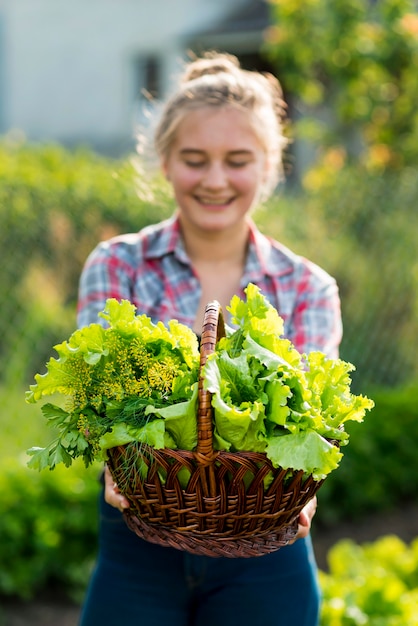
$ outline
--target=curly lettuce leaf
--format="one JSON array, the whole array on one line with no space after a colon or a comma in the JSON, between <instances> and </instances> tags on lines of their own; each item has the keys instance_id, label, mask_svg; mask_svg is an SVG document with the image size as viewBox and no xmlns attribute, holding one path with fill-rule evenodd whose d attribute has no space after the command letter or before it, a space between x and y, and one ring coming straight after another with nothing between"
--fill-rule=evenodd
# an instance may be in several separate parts
<instances>
[{"instance_id":1,"label":"curly lettuce leaf","mask_svg":"<svg viewBox=\"0 0 418 626\"><path fill-rule=\"evenodd\" d=\"M256 401L252 403L244 402L237 406L228 406L217 394L213 399L215 430L215 441L219 443L223 442L227 442L227 449L234 451L264 451L266 444L266 431L264 409L262 402Z\"/></svg>"},{"instance_id":2,"label":"curly lettuce leaf","mask_svg":"<svg viewBox=\"0 0 418 626\"><path fill-rule=\"evenodd\" d=\"M230 309L233 323L239 326L236 330L228 329L225 338L218 342L215 353L209 357L203 371L205 389L211 392L215 418L215 443L221 449L236 449L259 450L265 448L267 455L275 465L288 469L301 470L319 480L337 467L343 453L331 442L336 439L340 446L348 443L348 435L342 427L347 420L362 421L366 410L372 409L374 403L366 397L351 395L349 374L355 367L339 359L330 359L318 351L307 356L299 353L289 340L282 338L283 323L278 314L256 286L250 284L246 290L246 302L241 301L237 296L232 299Z\"/></svg>"},{"instance_id":3,"label":"curly lettuce leaf","mask_svg":"<svg viewBox=\"0 0 418 626\"><path fill-rule=\"evenodd\" d=\"M108 355L108 350L105 344L105 332L101 325L97 324L90 324L89 326L78 329L73 333L68 341L55 346L55 349L62 360L78 352L82 354L85 361L91 365L95 365L103 355Z\"/></svg>"},{"instance_id":4,"label":"curly lettuce leaf","mask_svg":"<svg viewBox=\"0 0 418 626\"><path fill-rule=\"evenodd\" d=\"M200 358L199 345L198 339L195 333L189 328L176 320L170 320L168 323L168 329L172 343L173 348L179 351L188 368L194 369L198 366Z\"/></svg>"},{"instance_id":5,"label":"curly lettuce leaf","mask_svg":"<svg viewBox=\"0 0 418 626\"><path fill-rule=\"evenodd\" d=\"M237 295L233 297L228 308L231 314L232 322L238 326L243 332L255 337L262 333L269 335L274 335L281 336L284 330L283 321L280 317L277 312L268 302L257 286L253 284L249 284L245 290L246 296L246 301L241 300Z\"/></svg>"},{"instance_id":6,"label":"curly lettuce leaf","mask_svg":"<svg viewBox=\"0 0 418 626\"><path fill-rule=\"evenodd\" d=\"M328 474L338 467L342 454L337 447L329 442L316 432L311 430L307 430L292 434L287 434L269 438L267 445L266 452L275 467L280 467L284 469L302 470L304 473L309 474L317 481L324 479Z\"/></svg>"},{"instance_id":7,"label":"curly lettuce leaf","mask_svg":"<svg viewBox=\"0 0 418 626\"><path fill-rule=\"evenodd\" d=\"M266 389L269 400L268 407L268 412L265 414L268 420L278 425L283 426L285 425L290 414L290 408L288 405L288 401L292 394L290 387L281 380L276 378L267 382Z\"/></svg>"},{"instance_id":8,"label":"curly lettuce leaf","mask_svg":"<svg viewBox=\"0 0 418 626\"><path fill-rule=\"evenodd\" d=\"M308 369L306 374L309 386L312 391L312 401L322 416L326 428L337 430L348 421L363 422L366 411L373 408L374 402L365 396L352 394L350 389L351 381L349 373L355 369L353 364L337 359L330 359L320 352L311 352L306 358Z\"/></svg>"},{"instance_id":9,"label":"curly lettuce leaf","mask_svg":"<svg viewBox=\"0 0 418 626\"><path fill-rule=\"evenodd\" d=\"M251 374L251 369L245 354L235 358L230 357L226 351L216 355L212 355L208 358L204 371L204 387L212 393L212 403L214 410L214 438L216 446L222 449L259 451L264 449L266 429L264 422L264 403L258 398L266 396L254 383L256 379Z\"/></svg>"},{"instance_id":10,"label":"curly lettuce leaf","mask_svg":"<svg viewBox=\"0 0 418 626\"><path fill-rule=\"evenodd\" d=\"M140 315L136 315L136 307L130 302L125 300L119 301L115 299L108 299L104 311L99 314L102 318L106 320L109 326L126 337L142 336L141 337L145 343L156 343L167 344L166 351L173 349L179 350L185 361L190 366L194 366L199 357L198 341L194 332L186 326L173 319L169 321L168 326L166 326L160 321L154 324L151 319L144 314Z\"/></svg>"}]
</instances>

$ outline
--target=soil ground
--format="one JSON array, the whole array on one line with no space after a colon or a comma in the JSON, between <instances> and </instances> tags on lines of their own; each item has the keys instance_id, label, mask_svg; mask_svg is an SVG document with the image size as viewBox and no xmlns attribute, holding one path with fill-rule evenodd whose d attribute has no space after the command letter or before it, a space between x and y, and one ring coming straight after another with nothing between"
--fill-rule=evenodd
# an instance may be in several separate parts
<instances>
[{"instance_id":1,"label":"soil ground","mask_svg":"<svg viewBox=\"0 0 418 626\"><path fill-rule=\"evenodd\" d=\"M342 538L350 538L359 543L371 542L384 535L395 534L407 543L418 537L418 505L405 508L401 511L391 512L385 515L372 515L359 522L342 524L337 527L327 530L321 529L313 531L315 551L319 567L323 570L327 569L326 555L330 547ZM25 602L8 601L0 606L0 626L77 626L80 610L78 606L53 598Z\"/></svg>"}]
</instances>

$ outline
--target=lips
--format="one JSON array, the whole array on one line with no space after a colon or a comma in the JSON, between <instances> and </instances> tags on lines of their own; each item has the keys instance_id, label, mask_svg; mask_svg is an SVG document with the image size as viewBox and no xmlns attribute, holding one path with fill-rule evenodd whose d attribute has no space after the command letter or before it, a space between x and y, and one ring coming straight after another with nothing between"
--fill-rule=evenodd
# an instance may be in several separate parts
<instances>
[{"instance_id":1,"label":"lips","mask_svg":"<svg viewBox=\"0 0 418 626\"><path fill-rule=\"evenodd\" d=\"M196 196L196 200L201 204L207 206L218 206L220 207L225 206L229 204L233 201L233 198L229 197L230 198L212 198Z\"/></svg>"}]
</instances>

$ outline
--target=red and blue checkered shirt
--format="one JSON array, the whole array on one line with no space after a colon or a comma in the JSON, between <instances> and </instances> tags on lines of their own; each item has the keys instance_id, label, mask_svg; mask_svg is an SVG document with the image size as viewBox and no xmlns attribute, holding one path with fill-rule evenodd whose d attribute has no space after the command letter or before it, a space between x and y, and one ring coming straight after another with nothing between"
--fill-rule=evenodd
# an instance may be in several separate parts
<instances>
[{"instance_id":1,"label":"red and blue checkered shirt","mask_svg":"<svg viewBox=\"0 0 418 626\"><path fill-rule=\"evenodd\" d=\"M174 318L192 328L201 295L199 279L184 248L177 216L163 222L144 228L140 232L118 236L99 244L88 257L80 279L78 314L79 327L101 321L97 314L103 310L108 298L127 299L137 306L137 314L146 314L155 322L160 320L165 323ZM301 353L319 350L334 358L338 356L338 349L342 333L340 303L336 281L319 267L263 234L251 222L248 250L239 297L244 298L244 289L250 282L256 284L279 313L284 321L285 335ZM224 310L227 324L231 323Z\"/></svg>"}]
</instances>

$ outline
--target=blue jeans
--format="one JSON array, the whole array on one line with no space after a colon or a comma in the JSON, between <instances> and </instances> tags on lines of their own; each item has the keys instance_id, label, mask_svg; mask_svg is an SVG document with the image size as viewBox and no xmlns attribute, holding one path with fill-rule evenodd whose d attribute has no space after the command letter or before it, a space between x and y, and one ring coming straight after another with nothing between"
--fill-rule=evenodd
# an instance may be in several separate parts
<instances>
[{"instance_id":1,"label":"blue jeans","mask_svg":"<svg viewBox=\"0 0 418 626\"><path fill-rule=\"evenodd\" d=\"M90 583L79 626L317 626L320 594L317 579L317 571L310 539L300 540L269 555L252 558L214 558L194 555L149 543L139 538L128 529L120 513L101 499L98 561Z\"/></svg>"}]
</instances>

